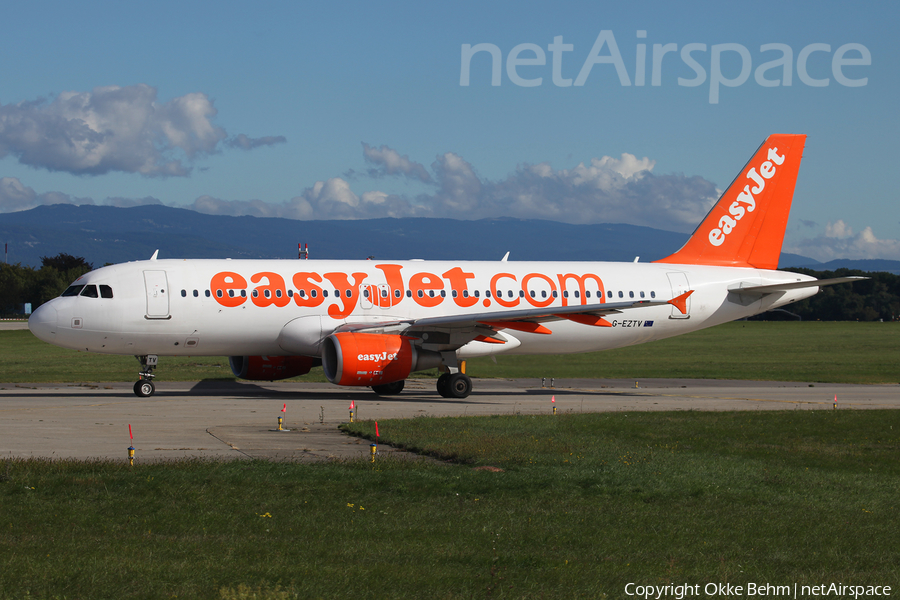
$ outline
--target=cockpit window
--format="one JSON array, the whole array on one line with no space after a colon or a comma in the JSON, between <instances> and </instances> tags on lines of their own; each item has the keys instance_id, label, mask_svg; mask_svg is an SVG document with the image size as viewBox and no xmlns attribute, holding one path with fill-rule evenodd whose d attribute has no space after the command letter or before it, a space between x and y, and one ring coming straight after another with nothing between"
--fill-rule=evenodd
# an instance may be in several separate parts
<instances>
[{"instance_id":1,"label":"cockpit window","mask_svg":"<svg viewBox=\"0 0 900 600\"><path fill-rule=\"evenodd\" d=\"M110 286L106 285L99 285L100 295L101 298L113 298L113 292Z\"/></svg>"},{"instance_id":2,"label":"cockpit window","mask_svg":"<svg viewBox=\"0 0 900 600\"><path fill-rule=\"evenodd\" d=\"M72 296L78 296L79 294L85 286L83 285L72 285L67 288L62 294L61 296L65 297Z\"/></svg>"},{"instance_id":3,"label":"cockpit window","mask_svg":"<svg viewBox=\"0 0 900 600\"><path fill-rule=\"evenodd\" d=\"M79 296L83 296L81 297L98 298L99 296L98 291L96 285L86 285Z\"/></svg>"}]
</instances>

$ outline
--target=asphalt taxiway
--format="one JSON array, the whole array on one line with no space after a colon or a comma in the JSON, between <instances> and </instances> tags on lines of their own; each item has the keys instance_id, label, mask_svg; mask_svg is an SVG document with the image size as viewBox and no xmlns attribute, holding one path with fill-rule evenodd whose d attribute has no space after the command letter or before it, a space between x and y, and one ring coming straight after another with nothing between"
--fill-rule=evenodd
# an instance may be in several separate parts
<instances>
[{"instance_id":1,"label":"asphalt taxiway","mask_svg":"<svg viewBox=\"0 0 900 600\"><path fill-rule=\"evenodd\" d=\"M551 414L554 403L559 414L574 412L684 410L722 411L733 410L836 410L847 410L900 408L900 385L863 385L663 379L647 380L555 380L553 388L541 386L541 379L504 380L494 379L475 380L474 393L464 400L445 400L436 393L434 380L410 379L401 395L391 398L377 397L366 388L355 390L322 383L288 382L263 383L211 381L197 382L157 382L157 393L147 400L135 397L130 382L66 384L0 384L0 459L12 457L91 458L126 458L128 445L134 444L137 461L185 457L296 460L310 461L369 456L369 442L343 435L337 425L348 420L351 399L356 407L356 419L369 420L439 416L507 414ZM284 431L277 431L277 417L284 416ZM379 454L394 452L390 447L379 445ZM129 424L135 439L129 438Z\"/></svg>"}]
</instances>

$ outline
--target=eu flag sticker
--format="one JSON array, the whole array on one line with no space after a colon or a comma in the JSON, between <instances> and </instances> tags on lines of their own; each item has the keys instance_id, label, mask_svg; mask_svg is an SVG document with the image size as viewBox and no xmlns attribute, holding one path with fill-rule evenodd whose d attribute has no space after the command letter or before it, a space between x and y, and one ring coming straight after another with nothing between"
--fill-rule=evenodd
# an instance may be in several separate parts
<instances>
[{"instance_id":1,"label":"eu flag sticker","mask_svg":"<svg viewBox=\"0 0 900 600\"><path fill-rule=\"evenodd\" d=\"M644 322L644 327L652 327L654 322L651 320L649 320Z\"/></svg>"}]
</instances>

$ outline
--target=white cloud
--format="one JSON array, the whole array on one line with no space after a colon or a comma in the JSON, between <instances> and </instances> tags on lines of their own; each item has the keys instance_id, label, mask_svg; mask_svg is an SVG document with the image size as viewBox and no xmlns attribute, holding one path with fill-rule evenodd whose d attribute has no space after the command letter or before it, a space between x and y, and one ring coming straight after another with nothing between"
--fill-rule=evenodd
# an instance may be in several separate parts
<instances>
[{"instance_id":1,"label":"white cloud","mask_svg":"<svg viewBox=\"0 0 900 600\"><path fill-rule=\"evenodd\" d=\"M548 163L522 164L503 179L494 181L480 177L474 167L458 154L448 152L436 157L427 174L431 190L412 197L373 189L355 192L346 178L337 177L321 180L286 201L228 200L202 195L185 208L208 214L240 216L277 217L306 220L430 217L473 219L500 217L545 219L573 223L623 223L683 232L692 232L721 193L709 180L677 174L653 175L654 162L625 153L619 158L605 156L580 163L569 169L555 169ZM842 220L828 224L823 235L784 247L786 251L822 260L879 258L900 259L900 240L878 240L870 226L857 233ZM95 204L92 198L76 198L60 192L37 193L12 176L0 178L0 212L19 211L50 203ZM367 162L378 165L381 175L395 174L423 183L422 165L385 146L375 150L363 144ZM198 127L195 138L178 140L195 153L204 152L217 136L210 128ZM156 198L115 198L95 202L102 205L131 206L162 203ZM194 108L184 113L202 119L202 102L193 98ZM805 221L804 226L816 225Z\"/></svg>"},{"instance_id":2,"label":"white cloud","mask_svg":"<svg viewBox=\"0 0 900 600\"><path fill-rule=\"evenodd\" d=\"M400 175L426 183L432 183L431 176L422 164L412 161L406 155L402 156L396 151L384 145L376 149L363 142L364 159L369 163L375 165L375 168L368 170L369 175L375 177L386 175Z\"/></svg>"},{"instance_id":3,"label":"white cloud","mask_svg":"<svg viewBox=\"0 0 900 600\"><path fill-rule=\"evenodd\" d=\"M98 175L114 171L137 173L148 177L169 176L187 176L191 170L190 163L199 157L216 153L227 136L226 131L212 122L217 113L212 101L204 93L194 92L163 103L158 102L156 88L143 84L123 87L113 86L96 88L90 92L62 92L49 102L44 99L0 106L0 159L10 154L27 166L84 175ZM228 145L246 149L283 142L283 136L252 139L241 133L228 141Z\"/></svg>"},{"instance_id":4,"label":"white cloud","mask_svg":"<svg viewBox=\"0 0 900 600\"><path fill-rule=\"evenodd\" d=\"M90 198L75 197L59 192L52 191L39 194L30 187L23 185L19 179L12 177L1 177L0 182L0 213L14 212L31 209L41 205L61 204L94 205L95 201ZM132 198L110 197L96 204L119 207L129 207L152 204L163 204L159 199L150 196L142 198Z\"/></svg>"},{"instance_id":5,"label":"white cloud","mask_svg":"<svg viewBox=\"0 0 900 600\"><path fill-rule=\"evenodd\" d=\"M802 240L790 248L785 248L786 251L811 257L824 263L837 258L851 259L887 259L900 260L900 240L878 239L875 235L871 227L865 227L861 232L854 234L853 229L842 220L827 224L824 234L811 239Z\"/></svg>"}]
</instances>

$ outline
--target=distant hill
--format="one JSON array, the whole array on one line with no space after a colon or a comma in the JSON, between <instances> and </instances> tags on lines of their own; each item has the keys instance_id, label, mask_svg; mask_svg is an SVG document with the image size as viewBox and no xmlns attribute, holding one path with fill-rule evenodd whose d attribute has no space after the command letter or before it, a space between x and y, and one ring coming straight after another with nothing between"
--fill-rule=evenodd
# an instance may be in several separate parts
<instances>
[{"instance_id":1,"label":"distant hill","mask_svg":"<svg viewBox=\"0 0 900 600\"><path fill-rule=\"evenodd\" d=\"M94 266L149 258L157 248L161 258L296 258L298 242L309 243L311 258L351 259L355 258L402 259L499 260L509 250L511 260L632 261L638 255L642 263L662 258L678 250L689 237L685 234L623 224L574 225L550 221L501 218L472 221L448 219L418 218L329 221L302 221L279 218L236 217L208 215L185 209L154 205L125 208L60 204L0 215L0 241L9 244L9 262L39 267L41 256L52 256L62 252L83 257ZM804 256L782 254L779 266L831 270L844 267L863 270L900 272L900 261L833 261L823 264Z\"/></svg>"},{"instance_id":2,"label":"distant hill","mask_svg":"<svg viewBox=\"0 0 900 600\"><path fill-rule=\"evenodd\" d=\"M677 250L687 240L687 235L643 227L615 224L573 225L549 221L510 219L463 220L419 218L329 221L302 221L278 218L215 216L177 208L156 205L125 208L90 206L52 205L0 216L0 240L10 244L10 262L40 266L40 257L66 253L83 257L95 266L148 258L158 248L161 258L297 258L297 243L309 243L311 258L347 259L374 256L380 259L421 259L498 260L509 250L511 260L591 260L630 261L640 254L642 262L661 258Z\"/></svg>"}]
</instances>

